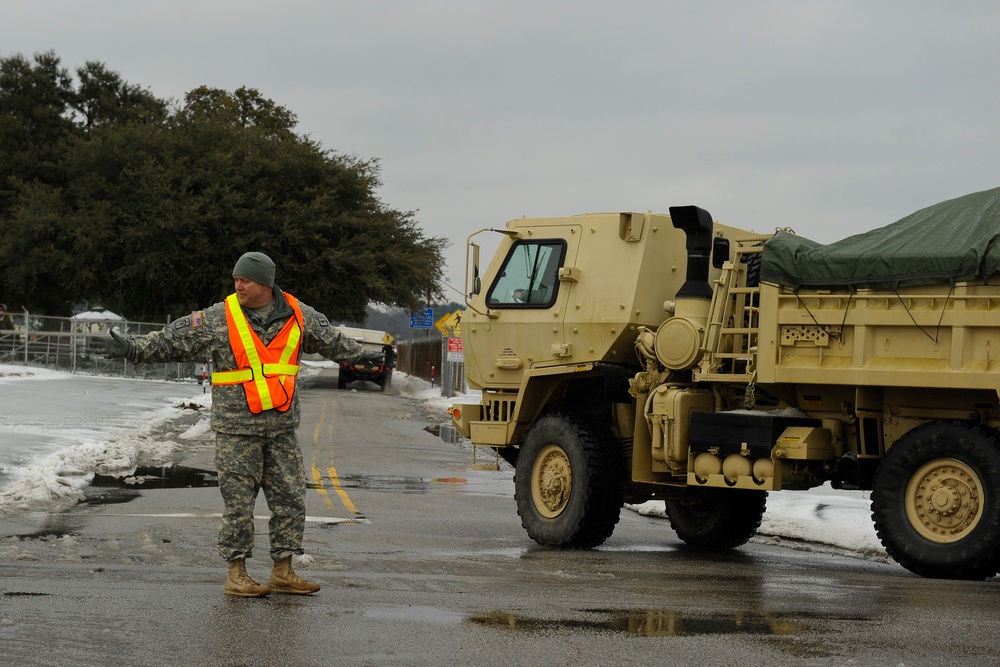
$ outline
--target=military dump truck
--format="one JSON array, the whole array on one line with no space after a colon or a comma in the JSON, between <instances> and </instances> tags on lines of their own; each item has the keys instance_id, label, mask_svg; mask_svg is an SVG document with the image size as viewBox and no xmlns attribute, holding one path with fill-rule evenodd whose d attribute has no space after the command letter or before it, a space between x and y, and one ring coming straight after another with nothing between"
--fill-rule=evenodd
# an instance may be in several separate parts
<instances>
[{"instance_id":1,"label":"military dump truck","mask_svg":"<svg viewBox=\"0 0 1000 667\"><path fill-rule=\"evenodd\" d=\"M359 342L365 352L364 357L352 363L341 363L339 367L338 388L345 389L349 384L359 380L374 382L379 385L382 392L388 391L391 386L393 368L395 367L395 350L392 345L392 336L384 331L338 326L342 334Z\"/></svg>"},{"instance_id":2,"label":"military dump truck","mask_svg":"<svg viewBox=\"0 0 1000 667\"><path fill-rule=\"evenodd\" d=\"M672 528L684 543L707 549L734 549L752 538L761 523L768 492L804 490L828 483L834 488L869 490L875 530L888 553L905 568L927 577L981 579L996 575L1000 561L1000 188L937 204L880 229L822 247L785 229L763 235L720 224L697 206L670 207L668 215L634 212L511 221L501 230L481 230L468 237L466 306L462 334L468 384L483 391L481 403L452 405L455 428L499 465L499 456L514 466L515 503L524 529L538 544L566 548L594 548L613 534L623 504L662 498ZM499 232L498 252L480 275L478 234Z\"/></svg>"}]
</instances>

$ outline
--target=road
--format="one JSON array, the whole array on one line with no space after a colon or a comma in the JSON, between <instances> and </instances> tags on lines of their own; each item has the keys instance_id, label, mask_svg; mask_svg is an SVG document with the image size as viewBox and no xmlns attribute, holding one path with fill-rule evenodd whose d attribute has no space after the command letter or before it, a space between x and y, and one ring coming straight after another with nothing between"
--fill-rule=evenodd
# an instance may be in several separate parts
<instances>
[{"instance_id":1,"label":"road","mask_svg":"<svg viewBox=\"0 0 1000 667\"><path fill-rule=\"evenodd\" d=\"M299 435L312 484L308 494L307 561L298 569L325 586L318 595L240 599L223 596L224 567L214 548L221 501L213 485L210 439L191 447L181 465L161 480L138 485L99 479L87 502L64 514L0 517L0 653L10 665L567 665L998 665L997 583L918 579L898 566L758 540L731 554L704 554L684 547L663 520L625 511L613 537L593 551L558 551L535 546L520 527L512 495L512 472L471 469L471 448L443 442L429 431L440 421L423 403L362 385L355 391L337 391L335 371L329 370L302 392L303 420ZM258 520L257 557L249 562L250 573L266 578L266 519Z\"/></svg>"}]
</instances>

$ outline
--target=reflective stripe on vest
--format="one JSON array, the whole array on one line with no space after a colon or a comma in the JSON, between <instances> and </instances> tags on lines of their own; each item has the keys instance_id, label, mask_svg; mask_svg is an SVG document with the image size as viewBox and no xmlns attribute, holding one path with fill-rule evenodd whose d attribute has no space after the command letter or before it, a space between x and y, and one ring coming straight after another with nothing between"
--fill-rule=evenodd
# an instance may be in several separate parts
<instances>
[{"instance_id":1,"label":"reflective stripe on vest","mask_svg":"<svg viewBox=\"0 0 1000 667\"><path fill-rule=\"evenodd\" d=\"M294 315L268 345L264 345L257 334L249 325L235 293L227 298L225 303L229 337L238 368L230 371L215 371L212 376L212 385L229 385L242 384L250 411L255 414L272 409L287 411L291 405L295 386L295 378L299 371L298 359L301 335L302 315L297 299L288 293L284 295Z\"/></svg>"}]
</instances>

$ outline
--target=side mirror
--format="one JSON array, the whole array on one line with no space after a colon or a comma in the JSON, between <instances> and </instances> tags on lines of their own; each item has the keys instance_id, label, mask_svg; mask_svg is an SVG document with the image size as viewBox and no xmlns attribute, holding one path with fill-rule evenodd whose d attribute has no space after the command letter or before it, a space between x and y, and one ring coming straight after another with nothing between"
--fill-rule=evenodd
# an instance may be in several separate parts
<instances>
[{"instance_id":1,"label":"side mirror","mask_svg":"<svg viewBox=\"0 0 1000 667\"><path fill-rule=\"evenodd\" d=\"M476 243L471 243L472 253L472 276L471 295L478 295L481 290L481 280L479 274L479 252L480 248Z\"/></svg>"},{"instance_id":2,"label":"side mirror","mask_svg":"<svg viewBox=\"0 0 1000 667\"><path fill-rule=\"evenodd\" d=\"M712 251L712 266L717 269L721 269L726 261L730 259L730 244L729 240L723 237L717 237L713 240Z\"/></svg>"}]
</instances>

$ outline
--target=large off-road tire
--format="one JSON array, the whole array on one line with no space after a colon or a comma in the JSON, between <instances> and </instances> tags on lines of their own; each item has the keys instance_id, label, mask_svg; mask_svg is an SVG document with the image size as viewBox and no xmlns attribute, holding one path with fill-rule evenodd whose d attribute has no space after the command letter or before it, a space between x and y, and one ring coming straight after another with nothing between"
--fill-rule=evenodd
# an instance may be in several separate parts
<instances>
[{"instance_id":1,"label":"large off-road tire","mask_svg":"<svg viewBox=\"0 0 1000 667\"><path fill-rule=\"evenodd\" d=\"M766 506L767 492L741 489L700 488L693 490L689 498L666 501L666 510L671 526L679 538L689 545L705 549L726 550L741 546L754 536L761 522Z\"/></svg>"},{"instance_id":2,"label":"large off-road tire","mask_svg":"<svg viewBox=\"0 0 1000 667\"><path fill-rule=\"evenodd\" d=\"M541 545L565 548L590 548L601 544L611 535L619 519L623 500L620 452L615 450L612 439L602 426L581 415L553 413L541 417L528 432L518 454L515 472L515 499L522 524L529 536Z\"/></svg>"},{"instance_id":3,"label":"large off-road tire","mask_svg":"<svg viewBox=\"0 0 1000 667\"><path fill-rule=\"evenodd\" d=\"M914 429L897 441L884 458L876 475L871 505L876 531L887 552L906 569L926 577L960 579L984 579L997 573L1000 562L1000 443L997 432L982 426L960 422L932 422Z\"/></svg>"}]
</instances>

